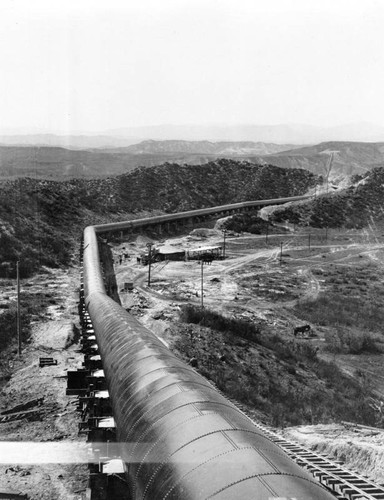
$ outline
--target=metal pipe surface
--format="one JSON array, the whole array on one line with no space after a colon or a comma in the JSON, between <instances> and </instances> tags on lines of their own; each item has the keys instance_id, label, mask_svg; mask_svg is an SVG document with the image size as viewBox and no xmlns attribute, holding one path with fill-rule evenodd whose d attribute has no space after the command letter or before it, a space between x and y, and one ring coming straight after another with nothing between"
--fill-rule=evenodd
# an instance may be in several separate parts
<instances>
[{"instance_id":1,"label":"metal pipe surface","mask_svg":"<svg viewBox=\"0 0 384 500\"><path fill-rule=\"evenodd\" d=\"M298 500L335 500L333 496L293 461L247 417L215 389L205 378L173 355L157 337L124 309L106 295L99 259L96 234L111 230L111 224L103 226L87 227L84 233L83 273L85 302L92 321L103 364L128 481L134 499L194 500L201 499L234 500L269 500L293 497ZM132 221L113 225L127 228Z\"/></svg>"}]
</instances>

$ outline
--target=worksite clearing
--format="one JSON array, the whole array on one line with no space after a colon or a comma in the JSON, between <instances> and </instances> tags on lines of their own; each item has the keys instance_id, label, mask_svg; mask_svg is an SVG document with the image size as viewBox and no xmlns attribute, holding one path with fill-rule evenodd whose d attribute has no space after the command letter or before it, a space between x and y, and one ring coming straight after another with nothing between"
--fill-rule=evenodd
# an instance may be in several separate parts
<instances>
[{"instance_id":1,"label":"worksite clearing","mask_svg":"<svg viewBox=\"0 0 384 500\"><path fill-rule=\"evenodd\" d=\"M137 261L151 242L154 248L162 245L180 250L195 251L202 247L222 248L220 255L225 253L221 220L213 229L202 228L187 235L158 240L145 235L135 235L122 241L110 243L114 261L114 268L122 305L158 336L168 347L193 365L201 369L208 345L216 350L208 355L220 355L223 377L233 357L246 369L250 368L255 356L264 357L264 363L271 371L271 376L278 378L278 360L240 339L236 348L230 349L224 339L205 327L180 321L180 311L184 305L191 304L215 311L227 317L238 318L266 326L271 335L277 334L289 344L306 342L312 346L319 357L336 362L349 375L358 376L376 392L371 404L376 408L377 427L384 427L380 404L384 397L384 366L382 353L331 352L325 348L337 334L335 325L319 324L298 316L297 305L303 301L316 300L323 291L335 291L335 287L346 288L351 296L371 290L380 298L382 292L384 241L380 231L337 231L311 230L310 239L307 230L296 231L288 226L270 235L226 234L225 258L214 259L211 264L202 264L198 259L152 262L149 276L149 266ZM21 292L49 290L54 301L34 323L31 336L24 346L20 360L14 348L2 353L2 372L8 375L1 381L2 412L32 400L43 398L33 409L37 410L34 418L0 423L1 437L0 490L13 490L28 494L30 499L73 500L84 498L88 475L87 466L81 463L5 463L10 442L66 443L75 448L85 443L85 438L78 435L79 416L75 410L75 397L66 396L66 372L81 367L83 356L78 351L76 335L79 268L72 268L67 271L49 271L32 279L23 280ZM278 424L285 436L296 440L317 451L328 455L378 482L384 482L383 454L384 434L383 429L332 422L319 425L287 426L279 413ZM15 288L12 283L2 287L0 300L3 304L15 297ZM261 409L246 405L250 417L272 423ZM307 384L318 383L310 379L306 366L296 366L291 376L308 377ZM310 323L310 332L298 340L294 335L294 328ZM350 283L346 277L350 269L356 277L360 268L365 281ZM39 357L52 357L58 365L39 367ZM261 382L255 379L252 391L256 393ZM376 331L378 346L383 341ZM240 380L233 380L231 384L241 384Z\"/></svg>"},{"instance_id":2,"label":"worksite clearing","mask_svg":"<svg viewBox=\"0 0 384 500\"><path fill-rule=\"evenodd\" d=\"M228 317L235 317L267 325L270 335L277 334L289 344L296 341L293 332L296 327L308 322L297 316L297 304L316 300L322 292L334 291L333 277L348 274L365 276L365 284L345 282L347 296L361 293L364 287L373 287L371 292L379 298L382 292L384 238L379 236L379 227L373 232L350 230L310 230L295 230L290 226L283 227L280 233L265 235L242 234L226 236L225 259L215 259L210 266L197 260L156 262L151 265L150 287L148 283L149 266L138 263L136 257L145 251L149 242L155 248L160 245L191 251L207 246L224 248L222 221L218 221L214 229L201 229L184 236L159 241L140 235L113 245L116 278L123 307L135 315L169 347L188 361L189 354L198 361L205 356L204 334L199 326L180 323L180 309L187 303L216 311ZM369 430L358 427L348 427L336 422L328 425L306 426L289 435L311 447L345 462L346 467L350 466L380 482L384 481L383 453L380 448L384 440L384 433L380 430ZM300 340L313 346L320 358L337 364L346 374L357 377L374 391L375 399L369 404L377 410L375 426L383 427L382 402L384 398L384 371L382 351L375 353L364 352L357 354L329 351L326 347L337 334L338 325L311 324L310 332ZM117 258L124 248L128 248L130 257L120 265ZM180 352L179 345L189 336L192 347ZM248 408L250 416L263 418L256 409ZM128 281L133 287L132 291L125 291L124 285ZM380 348L384 339L378 333L376 339ZM228 346L223 345L221 350L228 356ZM240 363L248 363L239 355ZM284 432L293 432L294 426ZM184 328L188 336L181 334ZM254 391L258 384L255 380Z\"/></svg>"}]
</instances>

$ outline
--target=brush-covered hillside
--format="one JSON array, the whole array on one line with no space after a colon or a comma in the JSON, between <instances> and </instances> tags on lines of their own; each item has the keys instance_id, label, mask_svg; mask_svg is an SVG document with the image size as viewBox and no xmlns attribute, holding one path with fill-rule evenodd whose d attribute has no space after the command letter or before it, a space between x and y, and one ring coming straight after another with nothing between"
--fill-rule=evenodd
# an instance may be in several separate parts
<instances>
[{"instance_id":1,"label":"brush-covered hillside","mask_svg":"<svg viewBox=\"0 0 384 500\"><path fill-rule=\"evenodd\" d=\"M230 160L219 160L205 165L187 166L182 166L175 164L168 164L148 169L143 168L135 171L130 175L117 177L114 181L116 186L116 205L122 204L130 210L159 209L170 212L193 209L248 200L300 195L304 193L317 182L317 177L305 170L287 170L270 165L264 166Z\"/></svg>"},{"instance_id":2,"label":"brush-covered hillside","mask_svg":"<svg viewBox=\"0 0 384 500\"><path fill-rule=\"evenodd\" d=\"M0 277L14 276L16 260L20 260L22 276L30 275L41 265L53 266L66 265L70 262L74 251L78 246L82 229L89 224L110 222L150 213L173 212L218 205L247 200L304 194L317 180L314 175L303 170L288 170L280 168L226 160L186 168L176 164L166 164L151 168L142 168L130 173L105 179L75 179L61 182L28 178L0 182Z\"/></svg>"},{"instance_id":3,"label":"brush-covered hillside","mask_svg":"<svg viewBox=\"0 0 384 500\"><path fill-rule=\"evenodd\" d=\"M362 228L369 225L376 218L383 218L384 214L384 168L376 168L362 176L356 175L352 179L355 183L348 188L331 194L325 194L309 201L304 201L294 205L292 204L283 208L277 208L274 212L273 217L275 221L287 221L296 224L320 228L324 227L335 228L343 227L352 228Z\"/></svg>"}]
</instances>

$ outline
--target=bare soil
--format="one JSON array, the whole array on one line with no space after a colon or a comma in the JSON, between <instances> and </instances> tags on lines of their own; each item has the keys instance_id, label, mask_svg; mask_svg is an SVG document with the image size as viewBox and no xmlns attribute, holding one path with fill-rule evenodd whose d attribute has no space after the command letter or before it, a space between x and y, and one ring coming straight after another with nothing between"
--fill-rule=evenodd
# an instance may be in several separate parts
<instances>
[{"instance_id":1,"label":"bare soil","mask_svg":"<svg viewBox=\"0 0 384 500\"><path fill-rule=\"evenodd\" d=\"M301 443L306 447L321 454L332 457L332 459L342 461L347 469L358 471L371 478L377 483L382 484L384 481L384 430L367 428L349 425L337 424L329 425L301 426L288 428L284 430L284 436L288 439Z\"/></svg>"},{"instance_id":2,"label":"bare soil","mask_svg":"<svg viewBox=\"0 0 384 500\"><path fill-rule=\"evenodd\" d=\"M133 292L120 292L122 304L158 335L174 351L178 341L189 342L187 351L202 358L214 355L230 359L245 369L257 365L261 379L269 369L282 384L294 384L297 377L315 385L305 365L298 367L287 377L285 364L261 349L248 347L240 339L235 349L227 345L224 338L215 337L213 345L208 329L178 323L180 307L188 303L205 306L230 316L247 318L265 324L271 333L276 333L290 342L294 341L293 328L304 322L297 315L295 307L303 300L316 298L324 291L338 292L338 287L352 295L381 297L382 289L384 241L380 231L371 232L363 231L329 231L326 240L324 231L312 231L310 245L308 235L293 231L270 235L267 243L265 237L247 234L226 238L226 260L219 260L203 267L196 261L160 262L151 266L151 286L148 288L148 267L137 263L137 259L148 241L159 242L143 236L114 245L115 269L119 289L123 291L124 283L134 282ZM1 372L10 380L2 380L0 410L5 410L32 399L45 396L38 418L32 421L22 420L11 423L0 423L0 489L10 489L26 493L33 499L81 499L86 487L88 470L86 465L55 456L50 459L42 458L45 444L63 444L75 447L84 444L84 438L78 436L78 415L75 410L76 398L66 396L66 370L81 367L82 357L73 341L73 324L77 322L78 269L72 268L66 272L54 270L22 282L22 291L48 294L51 302L44 312L34 315L31 339L23 346L21 360L17 356L14 344L2 354ZM335 423L330 426L291 427L285 431L292 437L319 451L326 452L379 481L383 481L382 432L373 430L357 432ZM325 348L328 336L334 333L335 327L311 324L315 337L306 340L320 349L319 356L334 361L353 377L359 371L376 391L375 405L384 399L383 354L365 354L355 355L328 352ZM223 243L222 231L206 230L161 242L180 248L190 249ZM7 464L7 456L15 442L26 444L24 456ZM15 284L2 287L0 301L5 304L15 298ZM38 358L49 355L58 361L57 366L38 368ZM28 462L27 451L30 442L36 443L36 461ZM255 407L250 409L251 415L265 421L265 415ZM131 256L119 264L119 256L124 250ZM232 387L240 382L236 380L226 380ZM203 297L200 296L203 270ZM269 381L259 379L259 386ZM226 367L224 363L222 373L225 378ZM338 273L341 268L350 272Z\"/></svg>"},{"instance_id":3,"label":"bare soil","mask_svg":"<svg viewBox=\"0 0 384 500\"><path fill-rule=\"evenodd\" d=\"M337 271L341 266L350 270L343 293L362 296L366 287L378 298L384 291L381 282L384 275L381 257L384 251L384 241L380 230L368 231L311 230L311 236L304 230L295 232L289 227L290 232L269 236L267 244L266 237L247 234L226 238L226 260L218 260L203 267L203 305L229 316L242 317L263 322L272 334L276 333L290 342L294 342L293 328L306 322L298 317L296 307L302 301L316 298L323 292L334 291L334 283L325 276L337 276ZM151 286L148 288L148 267L137 263L136 257L145 250L145 244L150 240L140 237L114 245L115 268L122 304L161 338L172 350L182 338L188 344L188 335L182 334L182 330L190 330L190 345L184 346L184 352L202 359L213 353L207 353L206 333L200 328L178 324L180 307L187 303L201 305L201 265L196 261L174 261L156 263L151 266ZM342 454L348 466L353 467L382 481L383 457L378 450L382 439L382 433L365 433L362 440L356 431L347 431L340 424L337 428L338 439L334 440L321 430L328 427L304 427L317 443L313 446L320 451L329 447L329 454L339 458ZM318 356L326 360L333 361L348 374L354 377L361 376L374 392L376 397L372 404L378 406L384 399L384 354L365 353L358 355L328 352L326 344L338 326L325 326L311 323L313 336L306 341L319 349ZM249 349L244 357L244 346L228 349L223 340L215 345L216 354L233 358L239 365L268 366L278 378L281 364L261 350ZM217 229L204 231L198 236L192 234L160 241L151 240L155 245L162 244L189 249L210 245L223 245L222 231ZM306 366L297 367L291 381L285 370L281 383L293 385L297 376L310 385L319 382L310 378ZM119 265L118 257L124 247L129 250L130 258ZM134 292L123 292L125 282L134 282ZM250 413L265 420L265 416L255 408L250 408ZM377 425L382 426L382 410L377 408ZM362 453L366 459L359 458Z\"/></svg>"},{"instance_id":4,"label":"bare soil","mask_svg":"<svg viewBox=\"0 0 384 500\"><path fill-rule=\"evenodd\" d=\"M75 409L76 398L66 396L66 372L80 367L83 356L77 351L78 347L73 339L73 325L78 323L77 303L78 299L79 269L73 268L67 271L55 270L22 282L21 297L24 291L39 293L49 291L52 303L47 307L46 312L34 321L30 338L23 346L21 358L17 356L14 345L2 353L3 366L7 366L7 381L2 385L0 404L1 411L11 408L37 398L45 398L40 406L34 406L39 411L30 421L23 419L7 423L0 423L0 491L7 490L26 493L30 499L63 500L81 499L86 487L88 474L87 465L77 462L74 453L77 447L84 444L85 438L78 436L78 415ZM39 357L51 357L57 360L57 365L39 368ZM11 285L3 288L1 298L15 296L15 287Z\"/></svg>"}]
</instances>

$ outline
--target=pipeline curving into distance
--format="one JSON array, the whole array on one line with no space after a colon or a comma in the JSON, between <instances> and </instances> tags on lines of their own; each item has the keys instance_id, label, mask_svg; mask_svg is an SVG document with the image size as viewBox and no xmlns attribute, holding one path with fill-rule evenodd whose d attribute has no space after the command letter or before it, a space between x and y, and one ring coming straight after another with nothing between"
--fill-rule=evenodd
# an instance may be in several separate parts
<instances>
[{"instance_id":1,"label":"pipeline curving into distance","mask_svg":"<svg viewBox=\"0 0 384 500\"><path fill-rule=\"evenodd\" d=\"M215 214L236 208L274 204L306 198L297 197L280 200L266 200L212 208L119 223L87 227L84 232L83 266L85 303L93 324L105 373L127 477L133 499L193 500L202 499L229 500L269 500L293 497L298 500L334 500L334 496L330 493L292 460L236 407L225 398L204 378L170 352L156 336L106 294L99 259L97 235L107 232L201 215Z\"/></svg>"}]
</instances>

